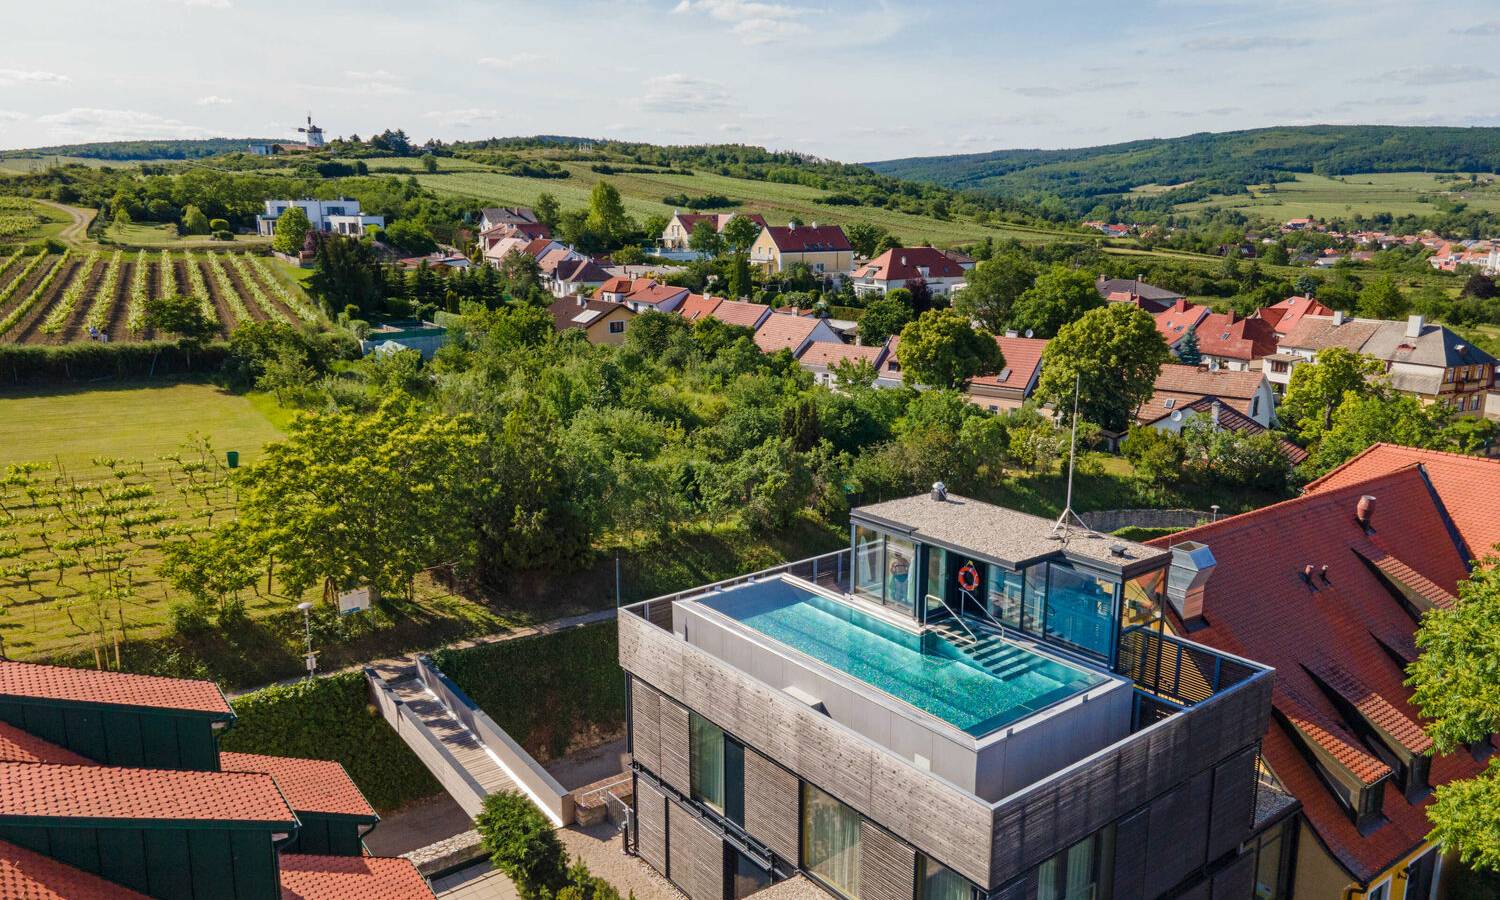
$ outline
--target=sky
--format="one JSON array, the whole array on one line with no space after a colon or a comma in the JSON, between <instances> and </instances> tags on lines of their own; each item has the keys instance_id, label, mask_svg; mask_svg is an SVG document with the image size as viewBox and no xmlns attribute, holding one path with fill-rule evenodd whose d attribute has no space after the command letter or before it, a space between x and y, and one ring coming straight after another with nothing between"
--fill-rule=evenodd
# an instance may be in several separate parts
<instances>
[{"instance_id":1,"label":"sky","mask_svg":"<svg viewBox=\"0 0 1500 900\"><path fill-rule=\"evenodd\" d=\"M739 142L853 161L1024 147L1058 148L1288 123L1500 125L1500 7L1491 0L1317 0L989 0L327 0L0 0L6 35L0 57L0 149L100 140L212 136L290 138L309 111L330 137L402 128L418 139L554 134L673 144Z\"/></svg>"}]
</instances>

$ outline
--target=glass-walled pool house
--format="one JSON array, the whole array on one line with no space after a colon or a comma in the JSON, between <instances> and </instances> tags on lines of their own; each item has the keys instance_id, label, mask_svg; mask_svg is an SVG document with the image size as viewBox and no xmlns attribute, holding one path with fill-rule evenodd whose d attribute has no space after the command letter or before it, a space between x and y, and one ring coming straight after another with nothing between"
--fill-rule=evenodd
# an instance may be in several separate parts
<instances>
[{"instance_id":1,"label":"glass-walled pool house","mask_svg":"<svg viewBox=\"0 0 1500 900\"><path fill-rule=\"evenodd\" d=\"M1295 801L1259 782L1258 745L1270 711L1271 671L1174 636L1163 626L1164 603L1191 622L1196 592L1213 569L1212 555L1194 544L1168 551L1076 529L1056 534L1051 521L938 492L855 509L848 550L626 607L619 619L621 662L629 677L629 735L637 790L628 846L694 900L738 899L800 872L834 896L854 900L1103 900L1174 896L1240 900L1284 897Z\"/></svg>"}]
</instances>

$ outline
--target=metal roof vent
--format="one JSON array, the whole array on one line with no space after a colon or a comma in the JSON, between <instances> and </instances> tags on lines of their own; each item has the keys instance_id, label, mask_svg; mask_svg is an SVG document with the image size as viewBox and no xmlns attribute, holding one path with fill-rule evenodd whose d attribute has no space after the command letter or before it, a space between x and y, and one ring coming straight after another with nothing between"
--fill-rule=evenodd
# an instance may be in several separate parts
<instances>
[{"instance_id":1,"label":"metal roof vent","mask_svg":"<svg viewBox=\"0 0 1500 900\"><path fill-rule=\"evenodd\" d=\"M1167 598L1184 620L1201 619L1203 612L1203 589L1216 567L1216 559L1207 545L1197 541L1185 541L1171 546L1172 557L1167 580Z\"/></svg>"},{"instance_id":2,"label":"metal roof vent","mask_svg":"<svg viewBox=\"0 0 1500 900\"><path fill-rule=\"evenodd\" d=\"M1367 494L1360 497L1356 506L1356 518L1359 525L1366 531L1370 530L1373 511L1376 500L1376 496Z\"/></svg>"},{"instance_id":3,"label":"metal roof vent","mask_svg":"<svg viewBox=\"0 0 1500 900\"><path fill-rule=\"evenodd\" d=\"M937 481L932 484L931 495L934 501L942 502L947 500L946 485L941 481Z\"/></svg>"},{"instance_id":4,"label":"metal roof vent","mask_svg":"<svg viewBox=\"0 0 1500 900\"><path fill-rule=\"evenodd\" d=\"M1115 542L1110 545L1109 551L1112 556L1122 558L1126 556L1126 547L1123 543Z\"/></svg>"}]
</instances>

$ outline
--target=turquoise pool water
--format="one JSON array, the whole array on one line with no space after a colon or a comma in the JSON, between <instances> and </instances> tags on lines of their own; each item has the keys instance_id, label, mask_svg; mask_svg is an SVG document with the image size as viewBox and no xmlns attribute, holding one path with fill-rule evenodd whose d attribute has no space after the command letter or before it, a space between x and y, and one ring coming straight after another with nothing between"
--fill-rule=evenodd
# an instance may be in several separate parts
<instances>
[{"instance_id":1,"label":"turquoise pool water","mask_svg":"<svg viewBox=\"0 0 1500 900\"><path fill-rule=\"evenodd\" d=\"M994 636L966 652L936 633L914 634L845 604L833 601L783 581L773 580L740 587L702 598L699 602L787 646L846 673L943 720L973 736L983 736L1057 702L1106 681L1105 676L1053 660Z\"/></svg>"}]
</instances>

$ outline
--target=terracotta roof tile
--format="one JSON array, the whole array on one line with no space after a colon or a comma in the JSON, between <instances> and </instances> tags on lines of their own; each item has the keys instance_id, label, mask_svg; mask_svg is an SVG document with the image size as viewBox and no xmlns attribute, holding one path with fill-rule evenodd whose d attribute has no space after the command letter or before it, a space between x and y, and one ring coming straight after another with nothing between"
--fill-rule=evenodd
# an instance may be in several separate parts
<instances>
[{"instance_id":1,"label":"terracotta roof tile","mask_svg":"<svg viewBox=\"0 0 1500 900\"><path fill-rule=\"evenodd\" d=\"M270 774L274 778L285 799L294 811L365 817L376 820L376 813L340 764L336 761L307 759L232 752L220 752L220 771Z\"/></svg>"},{"instance_id":2,"label":"terracotta roof tile","mask_svg":"<svg viewBox=\"0 0 1500 900\"><path fill-rule=\"evenodd\" d=\"M919 280L924 278L918 267L926 267L928 271L926 278L964 278L965 271L959 263L937 249L929 247L892 248L856 269L851 277L856 279L869 278L879 281L902 281Z\"/></svg>"},{"instance_id":3,"label":"terracotta roof tile","mask_svg":"<svg viewBox=\"0 0 1500 900\"><path fill-rule=\"evenodd\" d=\"M36 763L49 763L65 765L96 765L94 761L31 734L14 726L0 722L0 761Z\"/></svg>"},{"instance_id":4,"label":"terracotta roof tile","mask_svg":"<svg viewBox=\"0 0 1500 900\"><path fill-rule=\"evenodd\" d=\"M711 313L713 317L729 324L753 329L760 323L763 318L770 314L770 307L762 304L726 299L719 303Z\"/></svg>"},{"instance_id":5,"label":"terracotta roof tile","mask_svg":"<svg viewBox=\"0 0 1500 900\"><path fill-rule=\"evenodd\" d=\"M95 875L11 843L0 841L0 896L12 900L138 900L145 900L146 896Z\"/></svg>"},{"instance_id":6,"label":"terracotta roof tile","mask_svg":"<svg viewBox=\"0 0 1500 900\"><path fill-rule=\"evenodd\" d=\"M1450 592L1444 589L1387 551L1367 542L1363 545L1355 545L1353 550L1388 577L1402 586L1416 593L1429 601L1435 606L1443 608L1451 608L1456 602L1457 598Z\"/></svg>"},{"instance_id":7,"label":"terracotta roof tile","mask_svg":"<svg viewBox=\"0 0 1500 900\"><path fill-rule=\"evenodd\" d=\"M280 869L283 900L423 900L432 900L432 892L413 864L408 859L361 856L328 856L304 854L281 854Z\"/></svg>"},{"instance_id":8,"label":"terracotta roof tile","mask_svg":"<svg viewBox=\"0 0 1500 900\"><path fill-rule=\"evenodd\" d=\"M772 353L784 349L795 351L808 339L821 320L798 316L774 313L765 319L755 333L754 340L756 344L763 352Z\"/></svg>"},{"instance_id":9,"label":"terracotta roof tile","mask_svg":"<svg viewBox=\"0 0 1500 900\"><path fill-rule=\"evenodd\" d=\"M1433 742L1417 724L1336 662L1319 661L1308 668L1317 679L1356 709L1371 723L1392 737L1413 754L1425 754L1432 748Z\"/></svg>"},{"instance_id":10,"label":"terracotta roof tile","mask_svg":"<svg viewBox=\"0 0 1500 900\"><path fill-rule=\"evenodd\" d=\"M1153 316L1158 331L1170 345L1174 345L1185 337L1187 333L1197 327L1212 311L1209 307L1193 304L1184 299L1179 299L1172 306Z\"/></svg>"},{"instance_id":11,"label":"terracotta roof tile","mask_svg":"<svg viewBox=\"0 0 1500 900\"><path fill-rule=\"evenodd\" d=\"M127 819L263 822L291 825L296 820L271 775L261 774L164 770L9 762L0 762L0 818L13 817Z\"/></svg>"},{"instance_id":12,"label":"terracotta roof tile","mask_svg":"<svg viewBox=\"0 0 1500 900\"><path fill-rule=\"evenodd\" d=\"M1256 315L1270 323L1277 335L1285 335L1305 316L1332 316L1335 311L1325 306L1310 296L1295 295L1257 311Z\"/></svg>"},{"instance_id":13,"label":"terracotta roof tile","mask_svg":"<svg viewBox=\"0 0 1500 900\"><path fill-rule=\"evenodd\" d=\"M690 293L677 311L682 317L690 321L695 321L710 316L723 300L695 293Z\"/></svg>"},{"instance_id":14,"label":"terracotta roof tile","mask_svg":"<svg viewBox=\"0 0 1500 900\"><path fill-rule=\"evenodd\" d=\"M1301 736L1326 752L1352 773L1362 784L1371 785L1392 774L1390 767L1363 748L1358 739L1336 720L1286 692L1279 689L1273 693L1273 706L1293 727Z\"/></svg>"},{"instance_id":15,"label":"terracotta roof tile","mask_svg":"<svg viewBox=\"0 0 1500 900\"><path fill-rule=\"evenodd\" d=\"M1177 364L1167 364L1162 366L1154 385L1157 391L1204 396L1212 395L1224 399L1249 399L1255 396L1265 378L1262 371L1235 371L1226 369L1212 370L1206 367Z\"/></svg>"},{"instance_id":16,"label":"terracotta roof tile","mask_svg":"<svg viewBox=\"0 0 1500 900\"><path fill-rule=\"evenodd\" d=\"M871 367L878 365L885 352L885 346L853 345L827 341L816 341L807 345L797 360L804 365L830 367L844 360L853 362L864 361L870 363Z\"/></svg>"},{"instance_id":17,"label":"terracotta roof tile","mask_svg":"<svg viewBox=\"0 0 1500 900\"><path fill-rule=\"evenodd\" d=\"M0 660L0 695L113 705L164 708L176 710L233 715L220 689L211 682L112 672Z\"/></svg>"},{"instance_id":18,"label":"terracotta roof tile","mask_svg":"<svg viewBox=\"0 0 1500 900\"><path fill-rule=\"evenodd\" d=\"M769 232L771 239L781 252L814 252L851 251L851 246L842 228L836 225L803 225L798 227L784 226L767 226L765 230Z\"/></svg>"},{"instance_id":19,"label":"terracotta roof tile","mask_svg":"<svg viewBox=\"0 0 1500 900\"><path fill-rule=\"evenodd\" d=\"M1198 324L1197 331L1200 351L1205 355L1248 361L1261 358L1277 351L1276 335L1270 323L1259 318L1241 318L1232 313L1211 313Z\"/></svg>"},{"instance_id":20,"label":"terracotta roof tile","mask_svg":"<svg viewBox=\"0 0 1500 900\"><path fill-rule=\"evenodd\" d=\"M1031 385L1041 365L1043 353L1048 342L1044 339L997 336L996 341L1004 358L1003 370L994 374L975 377L970 383L995 388L1013 388L1021 391ZM1001 379L1002 373L1008 376Z\"/></svg>"}]
</instances>

